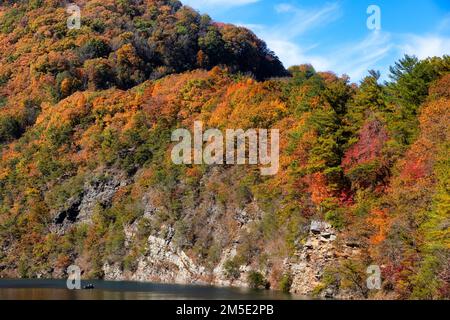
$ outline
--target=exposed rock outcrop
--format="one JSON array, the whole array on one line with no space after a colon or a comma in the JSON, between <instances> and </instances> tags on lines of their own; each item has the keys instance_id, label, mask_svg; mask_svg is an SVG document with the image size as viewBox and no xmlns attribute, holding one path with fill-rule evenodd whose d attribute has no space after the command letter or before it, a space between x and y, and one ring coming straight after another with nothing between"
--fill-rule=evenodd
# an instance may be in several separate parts
<instances>
[{"instance_id":1,"label":"exposed rock outcrop","mask_svg":"<svg viewBox=\"0 0 450 320\"><path fill-rule=\"evenodd\" d=\"M324 285L323 280L325 270L336 266L342 257L346 258L358 255L360 250L346 245L342 248L336 248L336 242L338 235L336 231L332 226L325 222L317 221L312 221L308 238L296 255L290 262L287 267L290 271L293 277L291 289L292 293L305 296L318 295L324 298L339 298L342 294L336 286L332 285L316 290Z\"/></svg>"},{"instance_id":2,"label":"exposed rock outcrop","mask_svg":"<svg viewBox=\"0 0 450 320\"><path fill-rule=\"evenodd\" d=\"M130 275L125 275L117 264L111 265L107 263L102 267L105 275L105 279L110 280L122 280L128 278L129 280L140 281L166 282L183 284L190 283L206 283L206 277L205 268L197 265L181 250L172 245L172 244L161 238L150 236L148 240L146 253L138 258L136 271Z\"/></svg>"},{"instance_id":3,"label":"exposed rock outcrop","mask_svg":"<svg viewBox=\"0 0 450 320\"><path fill-rule=\"evenodd\" d=\"M126 186L129 182L122 172L111 172L95 177L84 184L82 192L68 200L64 208L62 208L54 214L54 223L56 226L60 226L59 231L63 230L64 231L66 227L74 223L86 222L89 223L95 207L97 205L101 205L105 207L109 206L113 197L120 187Z\"/></svg>"},{"instance_id":4,"label":"exposed rock outcrop","mask_svg":"<svg viewBox=\"0 0 450 320\"><path fill-rule=\"evenodd\" d=\"M104 262L102 269L106 280L127 280L186 284L212 284L225 286L248 287L247 275L253 270L251 264L238 266L237 270L238 276L230 278L225 265L236 256L242 232L251 232L250 225L265 215L253 200L243 208L232 208L227 212L225 207L209 202L202 201L184 209L183 215L186 222L197 219L203 229L215 235L217 241L221 237L224 244L214 266L202 265L201 261L187 254L176 240L176 231L173 225L163 225L148 236L144 251L135 258L133 270L125 270L120 262ZM310 296L316 293L316 288L323 285L324 270L338 263L342 256L347 257L359 254L358 244L351 241L345 242L342 253L336 247L338 232L327 223L320 221L311 221L308 239L299 245L299 249L293 258L286 260L281 272L292 275L291 292L298 295ZM72 224L82 222L89 223L96 205L107 207L118 190L130 182L120 173L102 175L103 178L96 177L84 184L83 191L77 196L68 200L66 207L55 215L54 225L59 234ZM124 226L124 244L126 253L131 251L137 234L139 221L145 219L152 223L164 209L156 203L161 194L150 189L142 198L143 208L143 215L130 225ZM340 293L338 288L330 286L320 291L320 296L330 298L339 297ZM221 229L223 217L229 217L228 223L236 224L235 233L227 234ZM271 270L262 270L267 276ZM201 215L205 218L198 220Z\"/></svg>"}]
</instances>

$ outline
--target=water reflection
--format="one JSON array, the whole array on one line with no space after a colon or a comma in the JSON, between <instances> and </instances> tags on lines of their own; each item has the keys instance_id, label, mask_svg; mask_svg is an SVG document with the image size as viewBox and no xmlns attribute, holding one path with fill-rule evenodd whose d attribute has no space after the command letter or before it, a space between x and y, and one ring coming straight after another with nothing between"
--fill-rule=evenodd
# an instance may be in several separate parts
<instances>
[{"instance_id":1,"label":"water reflection","mask_svg":"<svg viewBox=\"0 0 450 320\"><path fill-rule=\"evenodd\" d=\"M14 299L23 300L149 300L178 299L182 300L197 299L205 299L210 300L223 299L246 300L297 299L301 298L279 292L260 290L253 290L230 288L223 288L207 286L179 285L118 281L89 281L95 285L95 290L67 290L65 280L48 280L34 279L32 280L0 280L0 300L10 300ZM82 282L82 286L86 284Z\"/></svg>"}]
</instances>

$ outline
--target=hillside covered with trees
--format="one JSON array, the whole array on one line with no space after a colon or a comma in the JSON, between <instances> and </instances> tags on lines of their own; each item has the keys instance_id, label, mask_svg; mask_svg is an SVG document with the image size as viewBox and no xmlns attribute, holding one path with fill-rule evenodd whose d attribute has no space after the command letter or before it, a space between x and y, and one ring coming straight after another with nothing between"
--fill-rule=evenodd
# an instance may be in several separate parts
<instances>
[{"instance_id":1,"label":"hillside covered with trees","mask_svg":"<svg viewBox=\"0 0 450 320\"><path fill-rule=\"evenodd\" d=\"M274 289L291 290L293 275L286 262L295 259L306 245L312 221L327 221L337 233L332 265L322 269L314 293L319 295L329 287L345 290L360 298L433 299L450 298L450 107L450 55L422 60L407 55L391 67L390 81L382 83L379 73L371 70L360 84L351 83L348 77L317 71L309 64L286 69L265 44L246 28L217 23L174 0L76 1L82 8L81 29L68 30L64 1L48 0L12 1L0 6L0 203L0 277L64 277L66 268L73 263L82 267L86 278L105 278L105 265L118 265L123 274L132 274L140 268L138 260L147 254L149 237L163 239L207 271L201 281L215 283L213 272L220 265L229 283L244 278L253 286L264 284ZM280 130L280 171L276 176L263 177L256 166L174 165L170 158L172 130L191 127L199 119L209 128L276 128ZM383 285L380 291L364 290L367 266L380 265ZM342 246L356 248L358 254L341 256ZM168 269L172 266L153 264L153 270Z\"/></svg>"}]
</instances>

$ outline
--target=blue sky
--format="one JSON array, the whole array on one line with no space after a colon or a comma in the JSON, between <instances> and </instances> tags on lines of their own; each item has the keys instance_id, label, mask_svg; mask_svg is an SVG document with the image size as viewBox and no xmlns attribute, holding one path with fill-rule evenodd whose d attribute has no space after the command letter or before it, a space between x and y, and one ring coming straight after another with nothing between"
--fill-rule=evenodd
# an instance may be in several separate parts
<instances>
[{"instance_id":1,"label":"blue sky","mask_svg":"<svg viewBox=\"0 0 450 320\"><path fill-rule=\"evenodd\" d=\"M327 1L313 0L180 0L185 4L189 5L202 13L208 13L214 20L246 26L267 42L268 46L278 55L286 67L297 64L310 63L319 71L333 71L338 74L349 74L353 82L361 80L369 69L381 70L383 79L387 79L388 67L405 54L413 54L421 58L450 54L450 0L331 0ZM370 30L367 26L367 8L371 5L377 5L381 10L381 30Z\"/></svg>"}]
</instances>

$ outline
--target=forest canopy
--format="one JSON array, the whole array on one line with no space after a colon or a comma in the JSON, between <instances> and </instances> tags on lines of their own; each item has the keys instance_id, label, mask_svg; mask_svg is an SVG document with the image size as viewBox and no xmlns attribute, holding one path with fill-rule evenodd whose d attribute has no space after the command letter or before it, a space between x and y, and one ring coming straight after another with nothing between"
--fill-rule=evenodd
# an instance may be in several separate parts
<instances>
[{"instance_id":1,"label":"forest canopy","mask_svg":"<svg viewBox=\"0 0 450 320\"><path fill-rule=\"evenodd\" d=\"M342 265L324 273L318 293L328 285L358 290L362 265L375 264L381 266L383 284L380 298L440 299L450 297L449 165L450 109L450 56L421 59L406 55L391 67L389 81L382 82L378 71L370 70L360 84L351 83L347 76L317 71L309 64L285 68L271 50L248 29L216 22L175 0L77 1L82 8L81 30L67 29L64 0L5 1L0 8L0 197L0 277L60 277L71 263L81 263L90 278L104 278L104 264L118 263L122 271L134 272L137 260L146 249L146 240L151 236L168 239L194 261L211 271L219 264L222 252L235 248L236 256L223 264L229 279L239 278L241 267L252 268L251 279L259 285L269 277L274 288L291 286L290 275L282 272L285 260L294 258L305 247L311 220L327 221L339 234L340 244L346 243L360 253L355 261L336 254ZM176 166L170 161L171 131L179 127L190 128L199 119L209 128L276 128L280 130L280 173L263 179L252 166ZM130 227L137 231L128 239Z\"/></svg>"}]
</instances>

